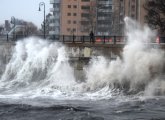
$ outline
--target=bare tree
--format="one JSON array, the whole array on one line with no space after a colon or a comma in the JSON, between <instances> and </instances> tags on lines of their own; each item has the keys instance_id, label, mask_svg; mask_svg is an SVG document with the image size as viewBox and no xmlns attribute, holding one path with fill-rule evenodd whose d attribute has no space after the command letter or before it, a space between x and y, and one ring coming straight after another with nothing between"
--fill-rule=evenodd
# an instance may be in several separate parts
<instances>
[{"instance_id":1,"label":"bare tree","mask_svg":"<svg viewBox=\"0 0 165 120\"><path fill-rule=\"evenodd\" d=\"M39 33L38 32L37 26L33 23L31 22L26 22L25 25L25 31L24 31L26 35L31 35Z\"/></svg>"},{"instance_id":2,"label":"bare tree","mask_svg":"<svg viewBox=\"0 0 165 120\"><path fill-rule=\"evenodd\" d=\"M148 24L151 28L156 29L158 30L159 34L165 35L165 0L147 0L145 4L144 3L144 7L147 11L148 12L146 16L145 15L145 19Z\"/></svg>"},{"instance_id":3,"label":"bare tree","mask_svg":"<svg viewBox=\"0 0 165 120\"><path fill-rule=\"evenodd\" d=\"M46 16L45 25L45 29L46 35L48 35L50 30L51 29L49 25L50 23L50 17L53 15L50 13L49 12ZM41 31L43 35L44 32L44 20L41 25Z\"/></svg>"}]
</instances>

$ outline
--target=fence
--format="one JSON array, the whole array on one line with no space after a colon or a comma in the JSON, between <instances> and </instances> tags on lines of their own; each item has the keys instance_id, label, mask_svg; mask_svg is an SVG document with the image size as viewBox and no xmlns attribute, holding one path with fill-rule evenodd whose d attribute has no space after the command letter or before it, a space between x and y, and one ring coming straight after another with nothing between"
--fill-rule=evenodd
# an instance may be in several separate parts
<instances>
[{"instance_id":1,"label":"fence","mask_svg":"<svg viewBox=\"0 0 165 120\"><path fill-rule=\"evenodd\" d=\"M3 41L1 40L8 41L16 41L24 38L31 37L28 35L17 35L19 34L15 35L11 35L5 34L7 35L0 35L0 40ZM44 35L31 35L33 36L41 38L44 38Z\"/></svg>"},{"instance_id":2,"label":"fence","mask_svg":"<svg viewBox=\"0 0 165 120\"><path fill-rule=\"evenodd\" d=\"M67 35L46 35L46 39L48 40L57 41L65 43L94 43L111 44L125 44L127 41L127 36L94 36L91 40L90 36L83 36ZM31 37L27 35L0 35L0 40L7 41L17 41L17 40L29 37ZM151 43L165 43L165 37L158 37L155 39L153 39ZM37 37L44 39L44 35L32 35L32 36Z\"/></svg>"},{"instance_id":3,"label":"fence","mask_svg":"<svg viewBox=\"0 0 165 120\"><path fill-rule=\"evenodd\" d=\"M59 41L65 43L111 43L115 44L119 42L121 43L125 43L126 41L126 37L124 36L94 36L91 40L89 36L82 36L66 35L46 35L46 39L49 40ZM0 40L9 41L17 41L17 40L25 38L30 37L30 36L26 35L0 35ZM32 35L32 36L37 37L44 39L44 35Z\"/></svg>"}]
</instances>

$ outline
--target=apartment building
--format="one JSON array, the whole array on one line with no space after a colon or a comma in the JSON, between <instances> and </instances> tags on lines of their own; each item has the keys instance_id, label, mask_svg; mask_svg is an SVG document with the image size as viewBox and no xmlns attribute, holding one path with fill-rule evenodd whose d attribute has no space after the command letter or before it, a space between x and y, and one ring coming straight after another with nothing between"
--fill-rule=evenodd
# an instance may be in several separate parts
<instances>
[{"instance_id":1,"label":"apartment building","mask_svg":"<svg viewBox=\"0 0 165 120\"><path fill-rule=\"evenodd\" d=\"M51 32L50 30L49 34L56 35L81 35L89 35L90 31L92 30L95 34L96 35L124 35L124 17L127 16L138 21L142 24L144 24L144 17L146 13L143 7L144 4L146 0L51 0L51 2L50 2L53 6L54 7L50 9L53 14L50 18L50 26Z\"/></svg>"},{"instance_id":2,"label":"apartment building","mask_svg":"<svg viewBox=\"0 0 165 120\"><path fill-rule=\"evenodd\" d=\"M52 4L52 8L50 8L50 11L52 14L49 19L50 19L49 30L49 35L59 35L60 33L60 2L62 1L58 0L50 0L50 4Z\"/></svg>"},{"instance_id":3,"label":"apartment building","mask_svg":"<svg viewBox=\"0 0 165 120\"><path fill-rule=\"evenodd\" d=\"M97 13L96 12L97 16L97 20L96 29L96 34L99 35L112 35L112 0L97 0L97 5L96 9Z\"/></svg>"},{"instance_id":4,"label":"apartment building","mask_svg":"<svg viewBox=\"0 0 165 120\"><path fill-rule=\"evenodd\" d=\"M48 13L46 16L45 23L45 29L46 35L49 35L50 31L52 31L50 26L51 18L52 14ZM42 24L42 29L44 29L44 26Z\"/></svg>"},{"instance_id":5,"label":"apartment building","mask_svg":"<svg viewBox=\"0 0 165 120\"><path fill-rule=\"evenodd\" d=\"M96 20L95 19L95 12L93 7L95 6L95 0L61 0L61 25L60 30L61 28L61 34L64 35L89 35L90 31L96 29L94 28Z\"/></svg>"},{"instance_id":6,"label":"apartment building","mask_svg":"<svg viewBox=\"0 0 165 120\"><path fill-rule=\"evenodd\" d=\"M146 1L147 0L113 0L113 15L114 13L113 20L113 30L116 35L124 35L124 18L127 16L137 21L141 24L143 25L145 24L145 20L144 20L146 13L146 12L143 6Z\"/></svg>"},{"instance_id":7,"label":"apartment building","mask_svg":"<svg viewBox=\"0 0 165 120\"><path fill-rule=\"evenodd\" d=\"M144 4L149 0L138 0L138 4L137 11L138 15L137 16L137 20L139 23L143 25L146 24L145 21L145 17L147 14L147 12L144 8Z\"/></svg>"},{"instance_id":8,"label":"apartment building","mask_svg":"<svg viewBox=\"0 0 165 120\"><path fill-rule=\"evenodd\" d=\"M119 35L124 35L124 23L125 11L126 7L125 4L125 0L113 0L112 3L113 1L112 8L112 15L113 13L112 18L112 34L114 35L121 36Z\"/></svg>"}]
</instances>

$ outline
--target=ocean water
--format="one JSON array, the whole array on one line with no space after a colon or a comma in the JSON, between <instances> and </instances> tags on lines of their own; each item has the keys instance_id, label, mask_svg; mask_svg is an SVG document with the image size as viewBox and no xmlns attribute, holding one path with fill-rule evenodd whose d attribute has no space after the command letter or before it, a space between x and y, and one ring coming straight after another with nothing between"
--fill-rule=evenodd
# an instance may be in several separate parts
<instances>
[{"instance_id":1,"label":"ocean water","mask_svg":"<svg viewBox=\"0 0 165 120\"><path fill-rule=\"evenodd\" d=\"M11 59L6 65L2 73L0 81L0 120L165 120L165 77L164 70L165 56L164 51L158 48L152 48L148 43L154 39L155 39L156 34L146 26L142 26L127 17L125 20L126 28L125 33L128 37L128 41L123 50L120 57L115 60L110 60L103 56L93 56L89 63L83 68L84 74L84 80L76 79L74 75L74 68L70 65L67 47L59 43L49 43L48 41L32 37L18 41L15 46Z\"/></svg>"},{"instance_id":2,"label":"ocean water","mask_svg":"<svg viewBox=\"0 0 165 120\"><path fill-rule=\"evenodd\" d=\"M165 118L165 104L164 100L165 100L163 97L145 98L133 98L123 97L117 98L116 97L106 100L99 100L93 101L89 100L85 101L75 100L65 100L59 101L52 99L41 99L20 101L16 101L13 103L4 101L0 103L0 116L1 120L164 120Z\"/></svg>"}]
</instances>

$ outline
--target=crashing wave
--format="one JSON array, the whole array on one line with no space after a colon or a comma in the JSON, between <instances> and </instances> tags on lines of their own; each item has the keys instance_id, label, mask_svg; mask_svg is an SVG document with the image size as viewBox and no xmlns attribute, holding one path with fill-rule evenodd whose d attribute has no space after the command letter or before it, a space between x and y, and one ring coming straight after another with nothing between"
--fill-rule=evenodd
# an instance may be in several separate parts
<instances>
[{"instance_id":1,"label":"crashing wave","mask_svg":"<svg viewBox=\"0 0 165 120\"><path fill-rule=\"evenodd\" d=\"M108 98L121 92L125 94L136 94L141 92L145 95L165 95L165 84L164 77L162 77L164 66L164 51L150 47L148 43L155 37L155 33L146 26L142 27L132 20L128 18L125 19L126 25L126 36L128 36L128 43L124 48L121 57L119 57L115 60L109 60L102 56L94 57L91 60L88 65L84 67L85 76L85 80L78 82L74 75L74 69L68 62L69 58L67 52L66 47L58 43L50 43L46 41L36 38L31 37L23 40L16 43L15 50L12 57L10 61L7 65L5 71L1 77L0 84L0 94L6 96L20 96L33 97L44 96L48 97L50 96L57 99L59 98L76 99L86 99L91 98L102 99Z\"/></svg>"}]
</instances>

